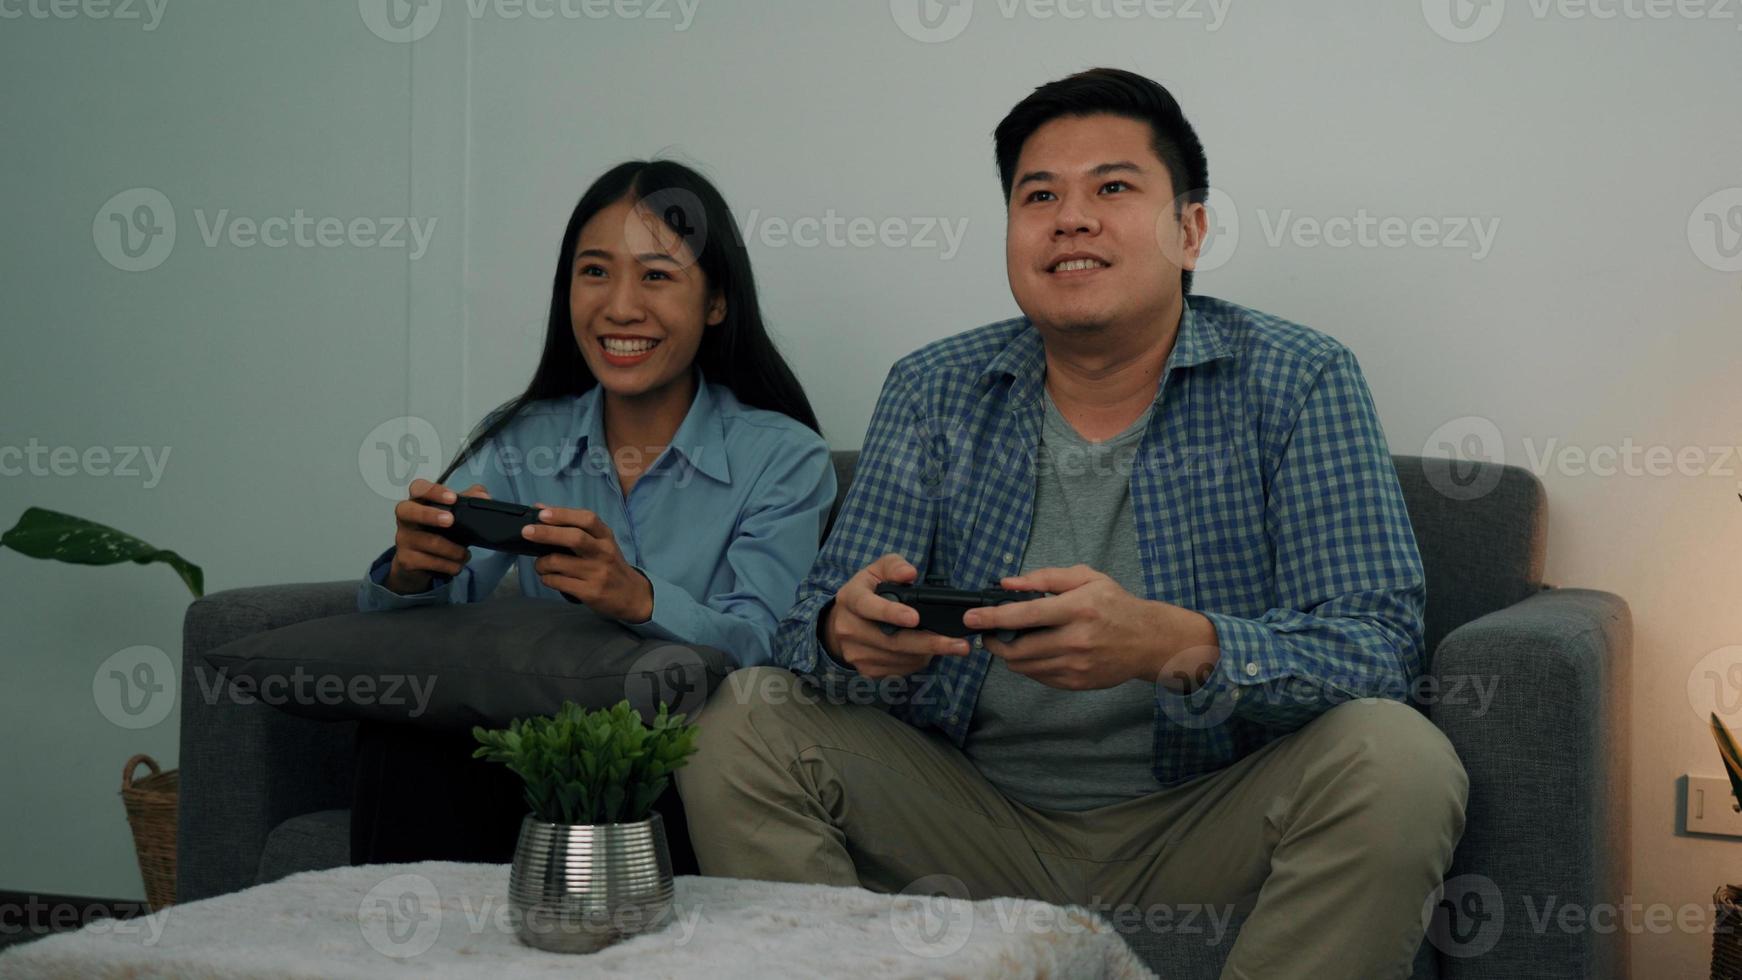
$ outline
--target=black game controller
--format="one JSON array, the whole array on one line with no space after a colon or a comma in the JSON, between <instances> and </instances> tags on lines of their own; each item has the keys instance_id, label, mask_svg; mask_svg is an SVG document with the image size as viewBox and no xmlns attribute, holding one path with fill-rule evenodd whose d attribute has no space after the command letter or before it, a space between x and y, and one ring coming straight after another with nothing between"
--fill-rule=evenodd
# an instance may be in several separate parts
<instances>
[{"instance_id":1,"label":"black game controller","mask_svg":"<svg viewBox=\"0 0 1742 980\"><path fill-rule=\"evenodd\" d=\"M477 547L535 557L551 554L568 554L568 549L555 545L531 541L522 536L523 526L543 523L537 517L539 508L518 503L475 497L461 496L452 504L425 501L430 506L451 512L455 521L449 526L432 528L436 533L462 546Z\"/></svg>"},{"instance_id":2,"label":"black game controller","mask_svg":"<svg viewBox=\"0 0 1742 980\"><path fill-rule=\"evenodd\" d=\"M920 623L917 628L952 637L963 637L985 632L967 627L961 619L967 609L1002 605L1044 598L1049 593L995 589L979 591L956 589L939 585L905 585L885 583L878 586L876 592L880 597L915 608L920 613ZM1004 643L1012 642L1026 630L1001 629L995 632L995 637ZM892 634L901 627L886 623L880 624L884 634Z\"/></svg>"}]
</instances>

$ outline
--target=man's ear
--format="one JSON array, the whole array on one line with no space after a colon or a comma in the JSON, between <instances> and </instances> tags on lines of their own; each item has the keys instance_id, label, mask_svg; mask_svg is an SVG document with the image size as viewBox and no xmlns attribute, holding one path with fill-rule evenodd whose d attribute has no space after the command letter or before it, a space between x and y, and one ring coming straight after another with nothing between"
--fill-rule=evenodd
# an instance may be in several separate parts
<instances>
[{"instance_id":1,"label":"man's ear","mask_svg":"<svg viewBox=\"0 0 1742 980\"><path fill-rule=\"evenodd\" d=\"M727 310L726 302L723 293L715 293L710 300L706 318L706 325L713 326L720 324L724 320Z\"/></svg>"},{"instance_id":2,"label":"man's ear","mask_svg":"<svg viewBox=\"0 0 1742 980\"><path fill-rule=\"evenodd\" d=\"M1207 207L1201 203L1187 203L1181 215L1182 241L1185 260L1181 267L1187 270L1195 270L1201 257L1201 251L1207 238L1209 217Z\"/></svg>"}]
</instances>

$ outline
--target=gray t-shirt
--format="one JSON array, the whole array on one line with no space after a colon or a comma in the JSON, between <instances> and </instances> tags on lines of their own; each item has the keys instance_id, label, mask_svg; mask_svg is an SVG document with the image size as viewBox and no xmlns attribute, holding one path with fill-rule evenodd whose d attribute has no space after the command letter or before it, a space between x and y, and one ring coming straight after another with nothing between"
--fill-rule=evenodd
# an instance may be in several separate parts
<instances>
[{"instance_id":1,"label":"gray t-shirt","mask_svg":"<svg viewBox=\"0 0 1742 980\"><path fill-rule=\"evenodd\" d=\"M1053 688L1011 671L1002 659L994 655L964 745L965 754L1003 795L1041 809L1076 811L1108 805L1160 790L1152 773L1155 683L1136 680L1100 691L1068 691ZM1031 530L1021 566L1022 572L1084 563L1106 574L1135 596L1145 592L1130 493L1130 476L1136 451L1151 417L1148 411L1127 430L1100 444L1086 441L1071 427L1048 395L1036 467L1036 495Z\"/></svg>"}]
</instances>

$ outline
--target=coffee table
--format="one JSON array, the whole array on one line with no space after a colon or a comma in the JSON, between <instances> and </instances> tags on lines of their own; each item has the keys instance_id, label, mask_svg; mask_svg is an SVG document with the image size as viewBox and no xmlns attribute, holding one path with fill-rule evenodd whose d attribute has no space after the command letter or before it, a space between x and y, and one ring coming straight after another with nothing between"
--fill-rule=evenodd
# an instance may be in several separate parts
<instances>
[{"instance_id":1,"label":"coffee table","mask_svg":"<svg viewBox=\"0 0 1742 980\"><path fill-rule=\"evenodd\" d=\"M515 914L507 902L508 865L428 863L358 866L303 873L238 892L170 907L136 920L98 920L75 932L53 935L0 953L0 977L248 978L409 976L498 980L523 976L704 976L711 979L784 977L1060 977L1117 979L1154 977L1109 924L1086 910L1018 899L968 900L948 897L948 882L921 886L946 895L884 895L863 889L684 876L675 879L675 902L666 927L585 956L548 953L525 946L514 937Z\"/></svg>"}]
</instances>

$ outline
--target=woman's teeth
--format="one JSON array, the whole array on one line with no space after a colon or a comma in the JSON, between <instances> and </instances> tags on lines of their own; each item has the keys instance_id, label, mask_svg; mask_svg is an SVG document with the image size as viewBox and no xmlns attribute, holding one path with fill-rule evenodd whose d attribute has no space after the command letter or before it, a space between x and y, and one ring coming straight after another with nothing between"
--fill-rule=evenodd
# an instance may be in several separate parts
<instances>
[{"instance_id":1,"label":"woman's teeth","mask_svg":"<svg viewBox=\"0 0 1742 980\"><path fill-rule=\"evenodd\" d=\"M1105 263L1092 259L1081 259L1063 262L1054 267L1053 271L1058 272L1080 271L1104 267Z\"/></svg>"},{"instance_id":2,"label":"woman's teeth","mask_svg":"<svg viewBox=\"0 0 1742 980\"><path fill-rule=\"evenodd\" d=\"M621 355L631 355L645 352L657 345L658 341L646 339L601 338L602 345L610 353Z\"/></svg>"}]
</instances>

